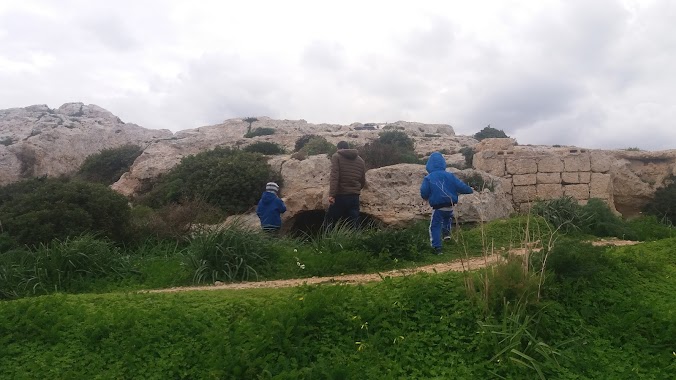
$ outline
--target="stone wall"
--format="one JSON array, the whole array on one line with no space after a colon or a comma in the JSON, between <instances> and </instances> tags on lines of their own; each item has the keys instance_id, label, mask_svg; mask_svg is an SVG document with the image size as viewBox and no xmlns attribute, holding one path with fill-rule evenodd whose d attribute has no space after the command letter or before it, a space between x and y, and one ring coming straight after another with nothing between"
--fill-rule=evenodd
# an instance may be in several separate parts
<instances>
[{"instance_id":1,"label":"stone wall","mask_svg":"<svg viewBox=\"0 0 676 380\"><path fill-rule=\"evenodd\" d=\"M594 150L572 147L543 147L519 146L511 139L487 139L477 146L473 161L473 167L501 178L503 187L518 211L526 211L534 201L554 199L569 195L584 204L591 198L603 199L614 210L630 216L640 213L640 209L669 176L676 175L676 151L652 152L637 152ZM510 140L511 144L505 144L506 140Z\"/></svg>"}]
</instances>

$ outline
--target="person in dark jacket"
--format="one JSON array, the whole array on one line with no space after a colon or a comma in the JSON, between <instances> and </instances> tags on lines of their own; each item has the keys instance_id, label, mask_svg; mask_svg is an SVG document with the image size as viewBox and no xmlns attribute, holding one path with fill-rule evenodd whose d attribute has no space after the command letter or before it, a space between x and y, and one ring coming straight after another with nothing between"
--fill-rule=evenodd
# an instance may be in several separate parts
<instances>
[{"instance_id":1,"label":"person in dark jacket","mask_svg":"<svg viewBox=\"0 0 676 380\"><path fill-rule=\"evenodd\" d=\"M270 182L266 184L266 190L262 195L260 200L258 203L256 212L260 220L262 229L267 232L277 232L281 227L281 214L286 211L286 207L283 201L278 197L279 187L275 182Z\"/></svg>"},{"instance_id":2,"label":"person in dark jacket","mask_svg":"<svg viewBox=\"0 0 676 380\"><path fill-rule=\"evenodd\" d=\"M351 226L356 227L358 224L360 209L360 203L359 199L361 190L366 186L365 172L366 172L364 160L358 154L357 149L350 149L346 141L340 141L337 145L338 151L332 155L331 160L330 185L329 188L329 208L327 213L327 217L330 224L334 224L343 219L347 220Z\"/></svg>"},{"instance_id":3,"label":"person in dark jacket","mask_svg":"<svg viewBox=\"0 0 676 380\"><path fill-rule=\"evenodd\" d=\"M442 235L444 240L449 240L452 226L453 211L453 207L458 201L458 194L469 194L473 193L473 189L459 179L452 173L446 171L446 161L440 152L434 152L430 156L426 165L426 169L429 174L423 179L420 190L421 197L428 201L433 210L429 230L431 245L437 254L442 254Z\"/></svg>"}]
</instances>

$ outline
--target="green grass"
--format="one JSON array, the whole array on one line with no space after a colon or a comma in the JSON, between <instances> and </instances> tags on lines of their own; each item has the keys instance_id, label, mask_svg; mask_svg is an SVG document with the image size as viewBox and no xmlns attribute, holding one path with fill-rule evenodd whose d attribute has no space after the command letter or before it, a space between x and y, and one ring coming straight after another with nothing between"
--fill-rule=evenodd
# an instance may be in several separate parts
<instances>
[{"instance_id":1,"label":"green grass","mask_svg":"<svg viewBox=\"0 0 676 380\"><path fill-rule=\"evenodd\" d=\"M45 378L326 379L438 378L575 379L669 379L676 370L676 297L676 240L673 229L643 217L625 224L635 233L653 241L634 246L607 248L584 243L590 236L575 234L560 236L553 249L532 256L535 263L548 254L547 270L539 296L538 264L531 263L526 273L521 259L510 260L506 265L469 274L453 273L386 278L382 282L356 286L304 286L296 288L154 294L136 292L140 290L193 284L201 269L189 263L212 260L210 270L221 271L238 263L241 271L229 272L225 279L243 280L250 266L262 280L377 271L433 263L521 246L524 242L547 241L550 228L541 218L518 217L474 227L460 226L441 257L429 252L426 222L404 229L332 230L307 239L283 239L231 229L195 237L181 244L151 241L125 249L88 235L32 249L0 252L0 286L4 298L24 298L0 301L0 378Z\"/></svg>"},{"instance_id":2,"label":"green grass","mask_svg":"<svg viewBox=\"0 0 676 380\"><path fill-rule=\"evenodd\" d=\"M290 379L339 378L444 378L467 379L485 378L538 379L538 372L508 359L497 362L504 347L491 331L504 331L519 338L518 350L533 358L545 379L669 379L676 369L673 344L676 340L676 301L672 295L676 285L676 238L635 246L609 249L569 243L569 248L592 270L553 273L548 280L544 300L520 314L508 313L503 317L485 317L480 306L468 299L461 274L415 275L363 286L309 286L287 289L193 292L166 294L113 293L97 295L52 295L0 302L0 365L4 378L265 378ZM527 347L529 341L551 349L550 360ZM506 329L485 329L486 324L504 325ZM551 253L566 256L569 249Z\"/></svg>"}]
</instances>

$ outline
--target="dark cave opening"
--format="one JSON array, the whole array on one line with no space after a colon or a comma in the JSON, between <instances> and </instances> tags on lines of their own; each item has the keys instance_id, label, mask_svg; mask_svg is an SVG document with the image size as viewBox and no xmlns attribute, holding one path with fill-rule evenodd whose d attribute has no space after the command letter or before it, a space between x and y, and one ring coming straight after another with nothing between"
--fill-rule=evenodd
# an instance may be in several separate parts
<instances>
[{"instance_id":1,"label":"dark cave opening","mask_svg":"<svg viewBox=\"0 0 676 380\"><path fill-rule=\"evenodd\" d=\"M289 220L284 223L289 227L284 229L284 233L291 236L302 238L316 236L322 231L322 229L326 224L326 210L307 210L299 213ZM381 227L383 224L380 220L366 213L360 213L359 224L360 228L375 226Z\"/></svg>"}]
</instances>

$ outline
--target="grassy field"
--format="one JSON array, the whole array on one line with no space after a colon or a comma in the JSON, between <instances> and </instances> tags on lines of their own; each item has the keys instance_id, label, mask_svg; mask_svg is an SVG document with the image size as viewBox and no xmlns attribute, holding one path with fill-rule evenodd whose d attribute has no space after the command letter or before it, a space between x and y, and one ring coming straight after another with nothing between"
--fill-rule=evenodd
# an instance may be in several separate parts
<instances>
[{"instance_id":1,"label":"grassy field","mask_svg":"<svg viewBox=\"0 0 676 380\"><path fill-rule=\"evenodd\" d=\"M595 247L585 242L590 236L561 234L553 248L533 255L527 263L516 257L500 267L478 272L407 276L366 285L323 285L296 288L147 294L135 290L193 283L201 272L211 282L211 270L189 265L197 257L208 258L205 246L223 246L214 263L232 245L248 252L247 262L260 278L285 278L389 269L484 253L487 247L509 246L546 237L546 227L530 222L518 218L469 229L440 257L428 254L423 225L400 231L372 231L358 236L337 234L303 242L296 240L268 240L253 246L246 236L205 236L203 240L177 246L149 244L133 252L98 244L96 239L85 237L78 249L108 250L106 261L117 270L92 270L90 260L80 264L89 271L68 274L56 264L68 258L72 242L36 257L22 269L49 268L58 275L44 275L35 293L14 283L5 264L5 299L0 302L0 379L123 379L401 379L438 378L467 379L490 378L525 379L672 379L676 369L676 237L653 236L646 243L624 247ZM232 273L239 279L247 273L246 268ZM16 265L5 252L4 263Z\"/></svg>"}]
</instances>

